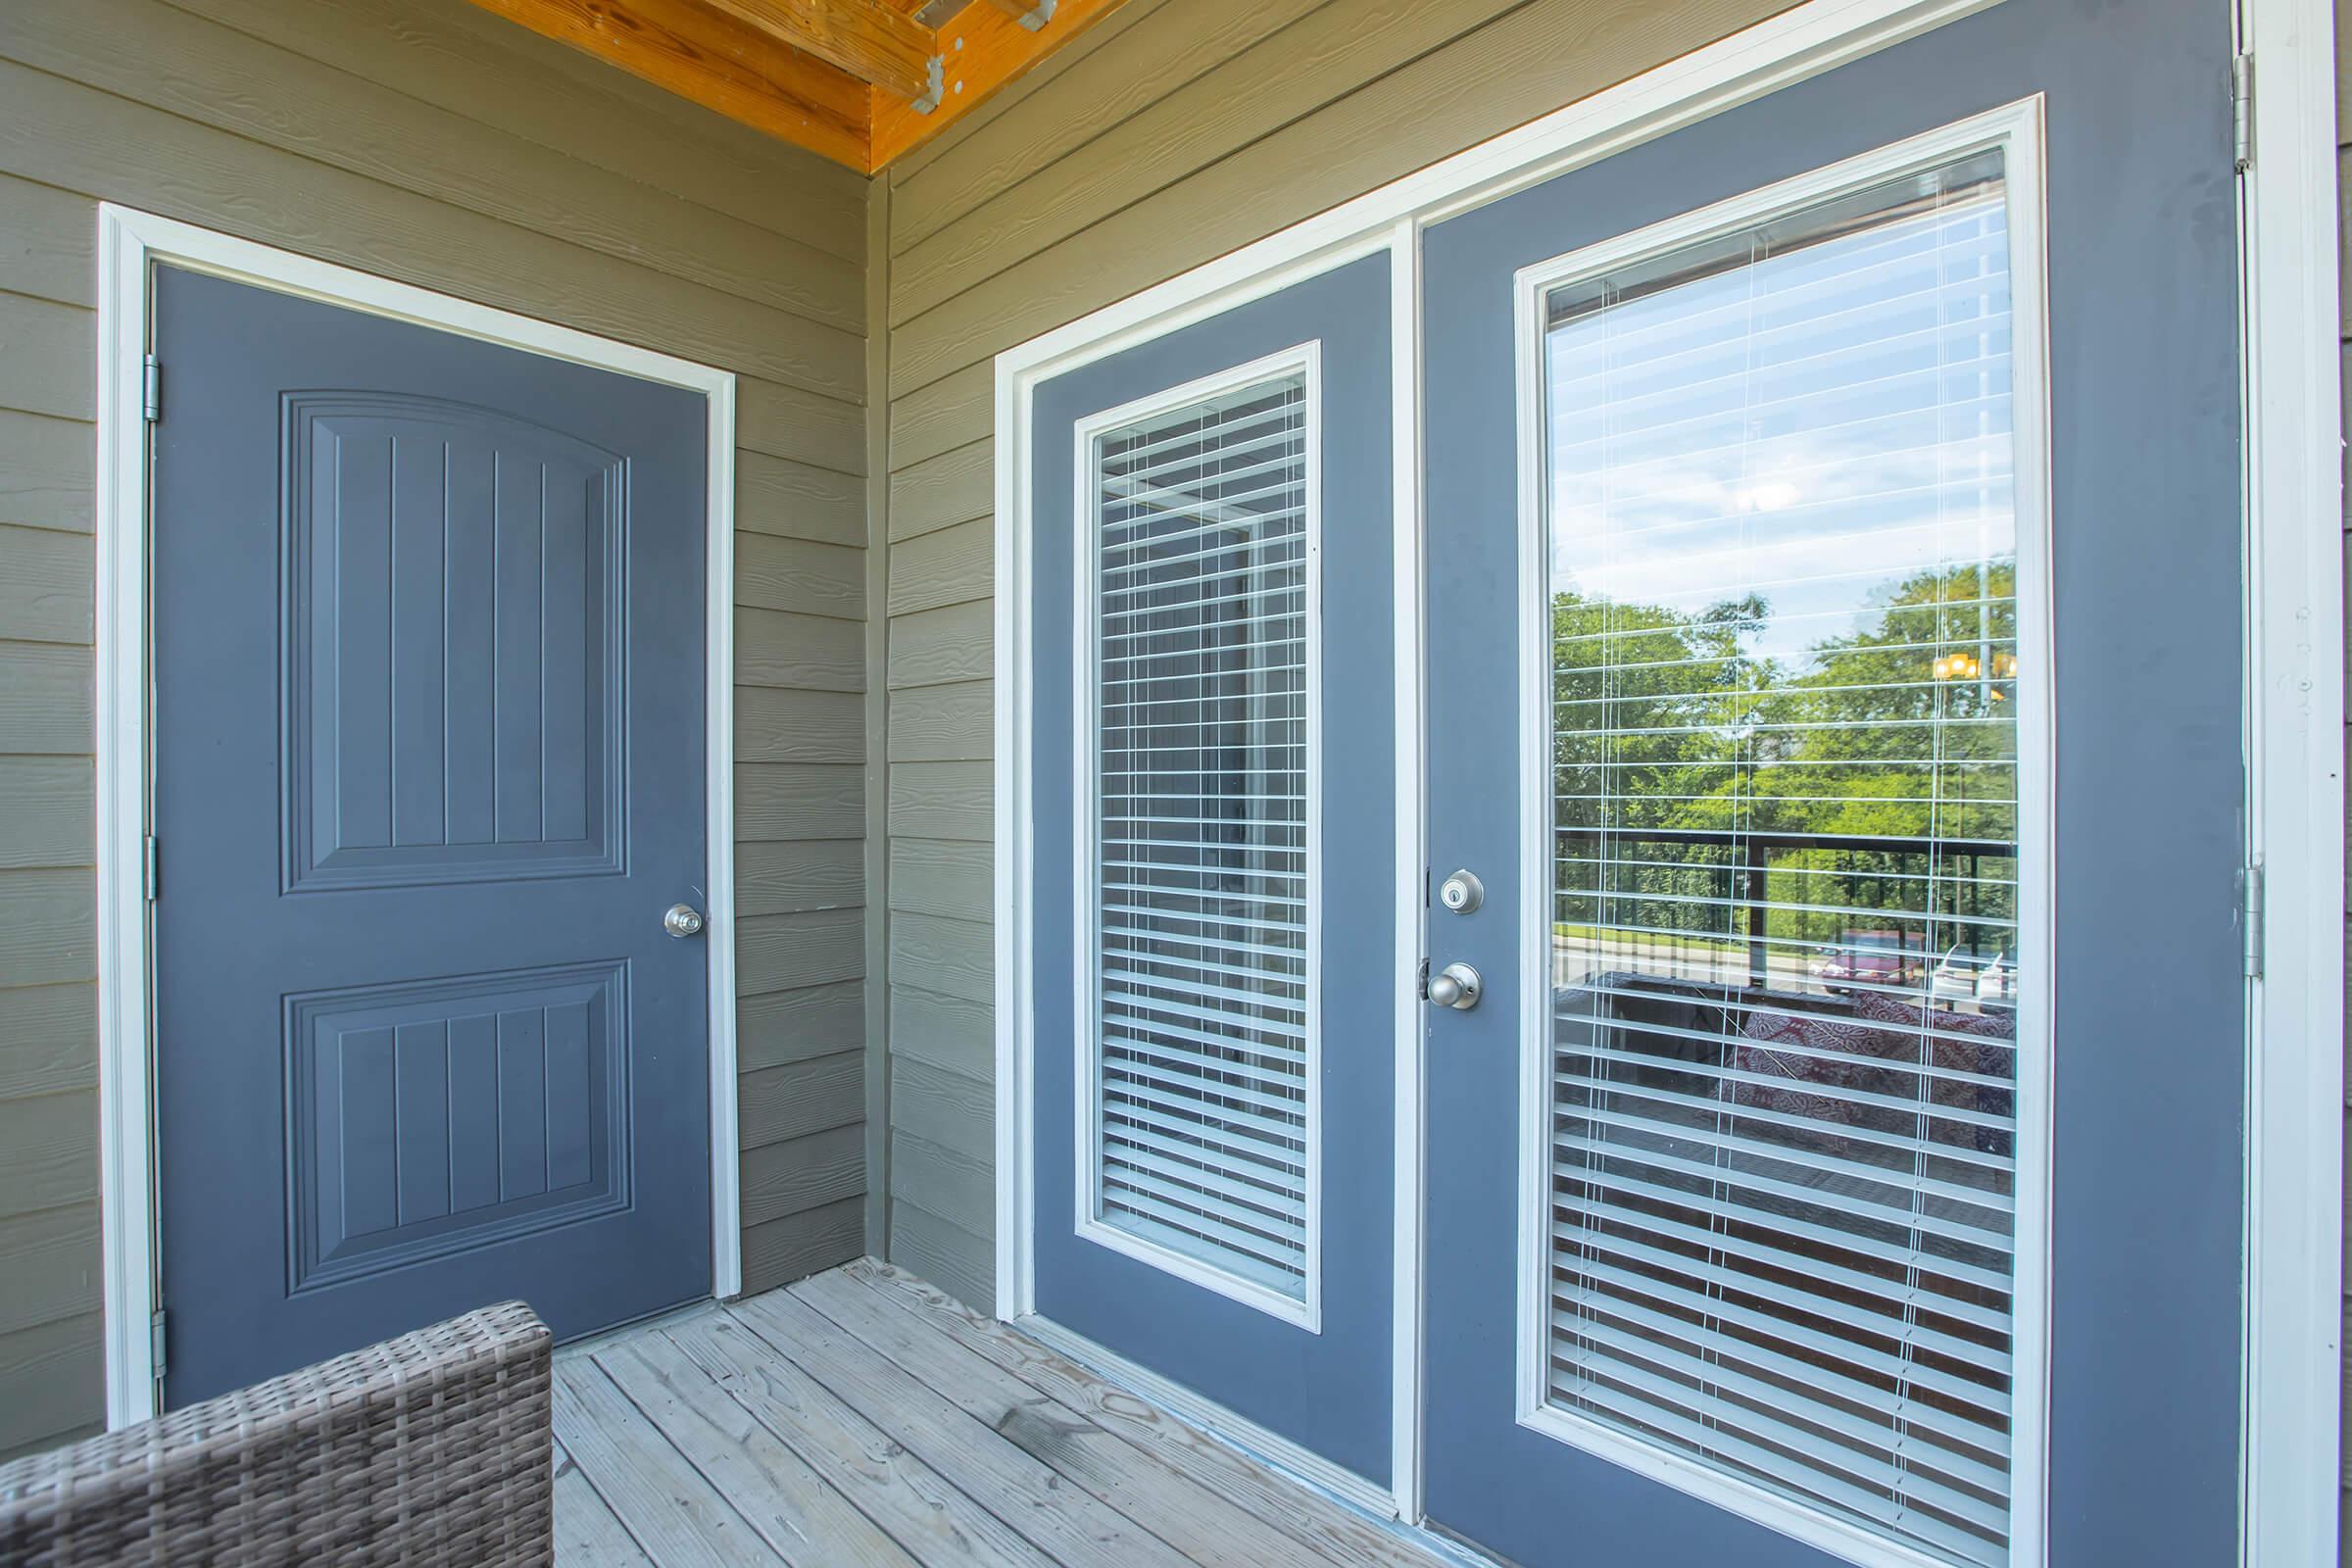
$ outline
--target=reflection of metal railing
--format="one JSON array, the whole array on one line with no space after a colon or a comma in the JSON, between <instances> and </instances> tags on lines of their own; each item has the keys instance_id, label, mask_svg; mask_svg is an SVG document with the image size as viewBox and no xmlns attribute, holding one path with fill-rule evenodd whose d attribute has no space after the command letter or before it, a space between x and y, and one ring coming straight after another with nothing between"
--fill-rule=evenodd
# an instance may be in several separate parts
<instances>
[{"instance_id":1,"label":"reflection of metal railing","mask_svg":"<svg viewBox=\"0 0 2352 1568\"><path fill-rule=\"evenodd\" d=\"M2016 859L2017 845L2003 840L1696 829L1554 827L1554 864L1585 846L1657 843L1739 851L1739 858L1708 862L1654 861L1656 869L1679 872L1709 870L1720 875L1724 890L1717 901L1725 907L1743 909L1748 955L1748 984L1761 987L1769 982L1770 920L1773 906L1768 888L1774 852L1822 850L1847 854L1873 854L1969 862L1967 872L1949 877L1951 884L1976 890L1987 885L1982 873L1984 859ZM1648 896L1637 888L1609 887L1579 891L1598 907L1615 901L1639 903ZM1938 917L1936 912L1846 906L1849 913L1925 924ZM1902 874L1857 868L1845 874L1859 880ZM1924 928L1917 952L1924 960L1933 961ZM1898 935L1896 952L1908 954L1907 940ZM1710 941L1704 933L1692 931L1690 940ZM1973 922L1982 918L1981 907L1965 916ZM1800 935L1784 940L1801 943L1810 940ZM1594 865L1611 863L1594 857ZM2005 878L1994 885L2012 886Z\"/></svg>"}]
</instances>

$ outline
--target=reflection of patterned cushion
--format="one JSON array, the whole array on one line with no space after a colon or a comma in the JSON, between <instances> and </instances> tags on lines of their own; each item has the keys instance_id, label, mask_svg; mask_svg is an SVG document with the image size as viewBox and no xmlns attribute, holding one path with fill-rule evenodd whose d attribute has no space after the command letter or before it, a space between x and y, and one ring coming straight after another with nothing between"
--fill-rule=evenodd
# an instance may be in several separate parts
<instances>
[{"instance_id":1,"label":"reflection of patterned cushion","mask_svg":"<svg viewBox=\"0 0 2352 1568\"><path fill-rule=\"evenodd\" d=\"M1760 1008L1750 1011L1733 1054L1733 1066L1742 1072L1790 1080L1788 1089L1742 1082L1735 1085L1735 1103L1803 1117L1829 1130L1851 1123L1861 1106L1851 1100L1805 1092L1799 1085L1810 1083L1858 1088L1864 1075L1883 1076L1873 1058L1885 1058L1893 1043L1883 1031L1855 1022L1816 1013Z\"/></svg>"},{"instance_id":2,"label":"reflection of patterned cushion","mask_svg":"<svg viewBox=\"0 0 2352 1568\"><path fill-rule=\"evenodd\" d=\"M2013 1051L1991 1043L2015 1040L2015 1014L2004 1012L1975 1014L1934 1009L1900 997L1866 991L1854 997L1856 1014L1916 1042L1924 1039L1932 1064L1946 1071L1965 1072L2002 1080L1998 1085L1974 1085L1936 1079L1931 1092L1935 1104L1972 1108L1991 1116L2009 1117L2015 1114L2010 1086L2014 1081ZM1979 1151L2007 1153L2011 1147L2009 1133L2000 1129L1979 1126L1974 1140Z\"/></svg>"}]
</instances>

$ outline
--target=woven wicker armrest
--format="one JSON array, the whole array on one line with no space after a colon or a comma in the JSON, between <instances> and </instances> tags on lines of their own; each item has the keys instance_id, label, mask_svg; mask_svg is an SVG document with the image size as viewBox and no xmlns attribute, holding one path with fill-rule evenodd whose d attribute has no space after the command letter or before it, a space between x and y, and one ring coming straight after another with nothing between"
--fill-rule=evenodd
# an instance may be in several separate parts
<instances>
[{"instance_id":1,"label":"woven wicker armrest","mask_svg":"<svg viewBox=\"0 0 2352 1568\"><path fill-rule=\"evenodd\" d=\"M527 1305L509 1301L101 1437L0 1466L0 1564L10 1568L70 1568L97 1564L547 1564L552 1558L550 1335Z\"/></svg>"}]
</instances>

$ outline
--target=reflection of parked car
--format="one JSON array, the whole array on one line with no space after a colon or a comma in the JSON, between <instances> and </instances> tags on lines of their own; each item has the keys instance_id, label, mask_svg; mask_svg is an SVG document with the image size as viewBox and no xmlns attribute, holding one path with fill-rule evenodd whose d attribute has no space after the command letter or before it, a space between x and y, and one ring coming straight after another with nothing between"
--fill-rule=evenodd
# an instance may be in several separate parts
<instances>
[{"instance_id":1,"label":"reflection of parked car","mask_svg":"<svg viewBox=\"0 0 2352 1568\"><path fill-rule=\"evenodd\" d=\"M1987 959L1955 945L1935 968L1931 982L1931 995L1937 999L1953 1001L2006 1002L2014 999L2016 973L2005 950Z\"/></svg>"},{"instance_id":2,"label":"reflection of parked car","mask_svg":"<svg viewBox=\"0 0 2352 1568\"><path fill-rule=\"evenodd\" d=\"M1837 946L1824 948L1808 966L1809 975L1830 990L1837 993L1854 985L1903 987L1916 986L1927 973L1926 955L1908 947L1900 932L1851 932Z\"/></svg>"}]
</instances>

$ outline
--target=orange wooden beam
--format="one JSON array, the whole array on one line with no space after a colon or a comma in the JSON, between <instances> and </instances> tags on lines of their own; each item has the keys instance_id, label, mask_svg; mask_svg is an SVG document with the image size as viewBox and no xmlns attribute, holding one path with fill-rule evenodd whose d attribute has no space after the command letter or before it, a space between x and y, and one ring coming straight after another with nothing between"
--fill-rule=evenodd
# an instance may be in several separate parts
<instances>
[{"instance_id":1,"label":"orange wooden beam","mask_svg":"<svg viewBox=\"0 0 2352 1568\"><path fill-rule=\"evenodd\" d=\"M906 102L882 93L873 93L869 136L869 168L878 172L896 158L935 137L956 119L1027 72L1069 39L1117 7L1121 0L1057 0L1051 19L1034 30L993 3L970 5L943 25L938 34L946 74L940 108L929 114L918 113Z\"/></svg>"},{"instance_id":2,"label":"orange wooden beam","mask_svg":"<svg viewBox=\"0 0 2352 1568\"><path fill-rule=\"evenodd\" d=\"M928 98L934 90L930 64L940 54L935 31L879 0L704 0L711 9L803 50L893 95L912 101Z\"/></svg>"}]
</instances>

